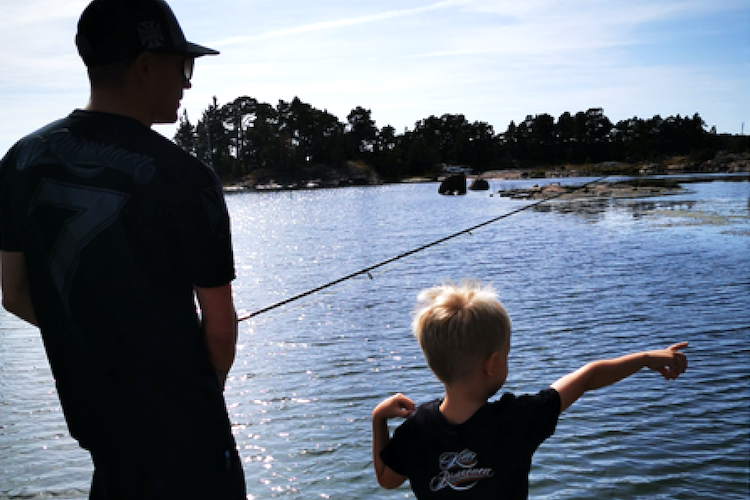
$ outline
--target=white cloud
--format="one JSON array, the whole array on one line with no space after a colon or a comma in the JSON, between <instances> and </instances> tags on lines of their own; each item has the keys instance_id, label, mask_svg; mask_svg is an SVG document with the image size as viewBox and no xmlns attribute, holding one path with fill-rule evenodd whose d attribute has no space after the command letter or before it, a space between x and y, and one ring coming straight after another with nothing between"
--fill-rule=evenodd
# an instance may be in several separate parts
<instances>
[{"instance_id":1,"label":"white cloud","mask_svg":"<svg viewBox=\"0 0 750 500\"><path fill-rule=\"evenodd\" d=\"M750 92L750 7L745 0L512 0L380 0L377 4L337 0L269 2L228 0L174 0L170 1L189 39L222 50L221 56L199 59L193 87L182 101L194 123L216 95L222 104L245 94L272 104L297 97L344 120L355 105L370 109L379 126L390 124L401 130L432 114L463 113L468 119L486 121L503 131L510 120L522 120L527 114L572 112L602 106L610 119L697 112L721 131L738 132L742 121L750 123L748 99ZM85 73L72 43L77 18L86 1L26 0L9 4L0 23L0 43L15 50L0 53L0 95L4 96L3 123L0 127L0 149L29 129L51 119L50 112L84 105L87 88ZM169 136L173 127L158 128Z\"/></svg>"},{"instance_id":2,"label":"white cloud","mask_svg":"<svg viewBox=\"0 0 750 500\"><path fill-rule=\"evenodd\" d=\"M266 32L256 35L233 37L213 42L217 47L260 41L273 38L292 36L310 32L321 31L391 20L404 17L417 15L467 4L471 0L449 0L414 8L391 10L359 16L307 24Z\"/></svg>"}]
</instances>

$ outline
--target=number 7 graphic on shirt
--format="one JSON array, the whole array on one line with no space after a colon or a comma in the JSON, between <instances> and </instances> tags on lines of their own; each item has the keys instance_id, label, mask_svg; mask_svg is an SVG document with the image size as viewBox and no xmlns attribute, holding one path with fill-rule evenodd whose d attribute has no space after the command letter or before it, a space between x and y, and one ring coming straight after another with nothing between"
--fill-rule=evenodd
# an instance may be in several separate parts
<instances>
[{"instance_id":1,"label":"number 7 graphic on shirt","mask_svg":"<svg viewBox=\"0 0 750 500\"><path fill-rule=\"evenodd\" d=\"M78 265L81 251L94 237L113 224L129 196L125 193L99 188L78 185L45 179L32 200L31 210L42 205L46 205L76 212L64 224L51 252L49 261L51 274L58 291L67 299L72 280Z\"/></svg>"}]
</instances>

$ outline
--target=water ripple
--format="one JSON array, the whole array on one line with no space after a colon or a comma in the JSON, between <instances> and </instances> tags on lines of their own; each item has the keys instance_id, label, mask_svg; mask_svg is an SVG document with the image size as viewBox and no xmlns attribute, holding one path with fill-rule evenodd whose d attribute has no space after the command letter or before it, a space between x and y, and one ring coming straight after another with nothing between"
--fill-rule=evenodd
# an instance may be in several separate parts
<instances>
[{"instance_id":1,"label":"water ripple","mask_svg":"<svg viewBox=\"0 0 750 500\"><path fill-rule=\"evenodd\" d=\"M750 255L747 236L749 183L691 184L694 193L670 199L631 200L597 205L562 204L527 212L392 265L370 278L365 276L241 324L239 352L226 389L228 408L246 473L249 498L412 498L406 487L389 493L378 488L371 471L369 434L371 409L385 396L402 391L420 403L439 396L442 389L431 374L410 331L410 312L419 289L470 275L494 283L514 322L508 390L534 392L592 359L689 340L690 367L682 379L666 382L656 372L644 371L614 386L587 394L561 417L556 433L536 452L531 477L531 499L747 499L750 389ZM249 312L519 207L519 202L478 194L447 199L436 195L430 184L231 196L228 203L233 220L238 278L234 288L238 306ZM90 478L90 459L68 436L38 333L0 313L0 499L35 498L85 499ZM722 226L678 224L674 213L715 213Z\"/></svg>"}]
</instances>

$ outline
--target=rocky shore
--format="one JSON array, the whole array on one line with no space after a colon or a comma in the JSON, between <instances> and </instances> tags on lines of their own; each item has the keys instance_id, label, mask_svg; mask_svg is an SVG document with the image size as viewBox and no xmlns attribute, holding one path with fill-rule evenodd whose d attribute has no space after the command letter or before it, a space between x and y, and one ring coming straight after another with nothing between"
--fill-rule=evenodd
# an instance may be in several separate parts
<instances>
[{"instance_id":1,"label":"rocky shore","mask_svg":"<svg viewBox=\"0 0 750 500\"><path fill-rule=\"evenodd\" d=\"M689 192L673 180L655 179L635 179L630 181L606 182L598 182L582 188L574 186L563 186L557 181L544 186L535 185L530 188L500 190L496 193L501 196L516 199L539 200L553 198L563 200L580 200L602 198L638 198L680 194Z\"/></svg>"}]
</instances>

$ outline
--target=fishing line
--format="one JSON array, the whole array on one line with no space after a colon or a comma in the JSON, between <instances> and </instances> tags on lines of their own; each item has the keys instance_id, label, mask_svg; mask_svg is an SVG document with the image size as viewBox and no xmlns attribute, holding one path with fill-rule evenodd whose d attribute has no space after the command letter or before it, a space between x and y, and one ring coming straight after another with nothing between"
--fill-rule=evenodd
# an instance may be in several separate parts
<instances>
[{"instance_id":1,"label":"fishing line","mask_svg":"<svg viewBox=\"0 0 750 500\"><path fill-rule=\"evenodd\" d=\"M511 211L499 216L426 244L352 273L317 287L275 303L254 312L238 318L238 322L244 321L317 293L359 276L367 275L372 279L371 272L377 269L451 240L457 237L499 221L570 193L564 190L554 195ZM601 181L610 176L608 175L592 180L574 188L572 192L576 192L590 185Z\"/></svg>"},{"instance_id":2,"label":"fishing line","mask_svg":"<svg viewBox=\"0 0 750 500\"><path fill-rule=\"evenodd\" d=\"M363 284L362 279L366 282L375 280L386 273L393 271L394 267L401 265L405 262L394 262L392 267L369 272L366 276L358 281L351 280L347 283L339 284L345 288L356 283ZM289 315L304 308L309 306L310 302L299 302L296 304L288 304L289 307L285 308L282 312L277 313L273 318L277 318L281 315ZM341 287L336 290L321 290L318 294L325 298L341 292ZM248 319L253 315L244 316L244 311L238 311L239 322ZM267 321L260 320L256 317L252 323L253 326L259 326L266 323ZM268 322L272 319L269 317ZM253 313L257 315L261 313ZM323 300L322 297L319 302Z\"/></svg>"}]
</instances>

